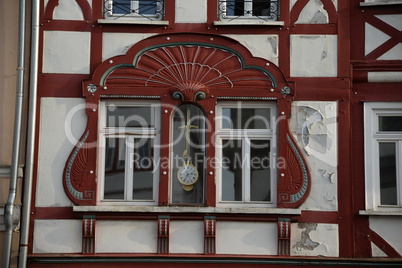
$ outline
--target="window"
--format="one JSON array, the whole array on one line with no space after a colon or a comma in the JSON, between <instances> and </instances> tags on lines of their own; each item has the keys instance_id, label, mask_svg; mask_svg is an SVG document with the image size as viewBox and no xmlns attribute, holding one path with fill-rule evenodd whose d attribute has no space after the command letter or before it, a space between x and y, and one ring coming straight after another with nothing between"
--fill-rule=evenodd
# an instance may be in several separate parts
<instances>
[{"instance_id":1,"label":"window","mask_svg":"<svg viewBox=\"0 0 402 268\"><path fill-rule=\"evenodd\" d=\"M215 149L219 165L216 168L218 179L218 198L219 206L264 206L276 206L276 173L275 164L273 158L276 154L276 132L275 127L276 105L271 103L249 102L227 102L219 104L217 110L218 116L216 120L217 138Z\"/></svg>"},{"instance_id":2,"label":"window","mask_svg":"<svg viewBox=\"0 0 402 268\"><path fill-rule=\"evenodd\" d=\"M106 102L102 103L102 113L100 133L101 150L102 150L100 162L102 163L100 172L103 178L102 183L100 183L101 191L100 201L104 203L117 202L124 202L140 204L156 204L157 200L158 171L159 149L160 123L158 118L160 117L159 104L151 102L138 102Z\"/></svg>"},{"instance_id":3,"label":"window","mask_svg":"<svg viewBox=\"0 0 402 268\"><path fill-rule=\"evenodd\" d=\"M113 19L124 18L138 19L153 20L163 20L164 10L164 0L106 0L104 6L104 10L105 18Z\"/></svg>"},{"instance_id":4,"label":"window","mask_svg":"<svg viewBox=\"0 0 402 268\"><path fill-rule=\"evenodd\" d=\"M171 199L171 203L178 204L204 204L204 187L206 168L205 164L206 156L206 119L202 110L193 104L185 104L177 108L173 113L171 121L173 136L172 134L171 145L173 154L170 160L172 164Z\"/></svg>"},{"instance_id":5,"label":"window","mask_svg":"<svg viewBox=\"0 0 402 268\"><path fill-rule=\"evenodd\" d=\"M275 21L279 19L279 0L227 0L223 1L218 1L218 14L219 20L223 21L242 20L254 20L256 19L266 21Z\"/></svg>"},{"instance_id":6,"label":"window","mask_svg":"<svg viewBox=\"0 0 402 268\"><path fill-rule=\"evenodd\" d=\"M367 203L367 209L393 209L402 207L402 103L372 102L374 103L365 103L365 152Z\"/></svg>"}]
</instances>

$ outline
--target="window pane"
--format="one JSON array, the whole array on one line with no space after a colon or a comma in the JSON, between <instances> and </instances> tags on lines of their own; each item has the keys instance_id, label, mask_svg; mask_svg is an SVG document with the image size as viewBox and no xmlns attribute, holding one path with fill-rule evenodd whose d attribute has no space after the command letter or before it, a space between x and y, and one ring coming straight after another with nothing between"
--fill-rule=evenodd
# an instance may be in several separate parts
<instances>
[{"instance_id":1,"label":"window pane","mask_svg":"<svg viewBox=\"0 0 402 268\"><path fill-rule=\"evenodd\" d=\"M124 199L125 173L125 138L107 138L106 141L105 168L104 194L104 199Z\"/></svg>"},{"instance_id":2,"label":"window pane","mask_svg":"<svg viewBox=\"0 0 402 268\"><path fill-rule=\"evenodd\" d=\"M154 0L140 0L139 3L139 12L137 13L147 15L152 15L156 13L156 1Z\"/></svg>"},{"instance_id":3,"label":"window pane","mask_svg":"<svg viewBox=\"0 0 402 268\"><path fill-rule=\"evenodd\" d=\"M229 0L227 1L226 2L226 15L229 16L243 16L244 14L244 0ZM223 2L225 2L224 0Z\"/></svg>"},{"instance_id":4,"label":"window pane","mask_svg":"<svg viewBox=\"0 0 402 268\"><path fill-rule=\"evenodd\" d=\"M133 175L133 200L153 200L153 175L154 171L153 158L153 139L147 138L138 139L134 139L134 156L132 157L134 174Z\"/></svg>"},{"instance_id":5,"label":"window pane","mask_svg":"<svg viewBox=\"0 0 402 268\"><path fill-rule=\"evenodd\" d=\"M222 151L222 201L243 201L242 191L243 193L242 178L242 140L223 140L222 143L223 148Z\"/></svg>"},{"instance_id":6,"label":"window pane","mask_svg":"<svg viewBox=\"0 0 402 268\"><path fill-rule=\"evenodd\" d=\"M130 14L131 12L131 1L129 0L113 0L113 13L116 14Z\"/></svg>"},{"instance_id":7,"label":"window pane","mask_svg":"<svg viewBox=\"0 0 402 268\"><path fill-rule=\"evenodd\" d=\"M172 203L196 204L200 204L204 203L204 183L205 165L204 167L206 150L205 141L206 119L201 109L194 105L188 104L179 107L175 112L173 118L173 133L172 184ZM183 181L189 178L185 176L187 170L192 170L194 174L198 172L198 176L195 182L188 187L184 186L179 180L179 176ZM191 165L193 166L190 168L185 168Z\"/></svg>"},{"instance_id":8,"label":"window pane","mask_svg":"<svg viewBox=\"0 0 402 268\"><path fill-rule=\"evenodd\" d=\"M397 205L397 197L396 164L396 144L389 142L386 143L384 142L379 143L380 155L380 187L381 205Z\"/></svg>"},{"instance_id":9,"label":"window pane","mask_svg":"<svg viewBox=\"0 0 402 268\"><path fill-rule=\"evenodd\" d=\"M268 0L253 0L253 10L252 15L255 16L269 16L270 12L270 1Z\"/></svg>"},{"instance_id":10,"label":"window pane","mask_svg":"<svg viewBox=\"0 0 402 268\"><path fill-rule=\"evenodd\" d=\"M223 118L222 121L222 127L225 129L270 129L270 108L223 108L222 111Z\"/></svg>"},{"instance_id":11,"label":"window pane","mask_svg":"<svg viewBox=\"0 0 402 268\"><path fill-rule=\"evenodd\" d=\"M402 116L379 116L379 131L402 131Z\"/></svg>"},{"instance_id":12,"label":"window pane","mask_svg":"<svg viewBox=\"0 0 402 268\"><path fill-rule=\"evenodd\" d=\"M107 122L106 126L109 127L155 127L154 117L155 119L155 109L151 107L139 107L107 106Z\"/></svg>"},{"instance_id":13,"label":"window pane","mask_svg":"<svg viewBox=\"0 0 402 268\"><path fill-rule=\"evenodd\" d=\"M271 201L271 193L270 162L269 155L270 151L269 140L252 140L250 146L250 197L250 201Z\"/></svg>"}]
</instances>

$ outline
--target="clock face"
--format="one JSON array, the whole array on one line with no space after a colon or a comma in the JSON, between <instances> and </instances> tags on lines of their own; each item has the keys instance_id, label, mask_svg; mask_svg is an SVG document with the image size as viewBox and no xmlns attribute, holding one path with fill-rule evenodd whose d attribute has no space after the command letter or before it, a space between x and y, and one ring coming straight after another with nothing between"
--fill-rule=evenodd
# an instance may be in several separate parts
<instances>
[{"instance_id":1,"label":"clock face","mask_svg":"<svg viewBox=\"0 0 402 268\"><path fill-rule=\"evenodd\" d=\"M184 185L190 185L194 184L197 180L199 175L197 170L196 167L190 164L186 164L179 168L178 173L178 180Z\"/></svg>"}]
</instances>

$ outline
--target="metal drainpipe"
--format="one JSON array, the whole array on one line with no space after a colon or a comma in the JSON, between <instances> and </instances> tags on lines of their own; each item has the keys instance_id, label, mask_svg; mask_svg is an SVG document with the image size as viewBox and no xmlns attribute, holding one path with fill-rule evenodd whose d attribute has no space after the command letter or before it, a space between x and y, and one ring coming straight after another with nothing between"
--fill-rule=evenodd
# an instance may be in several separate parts
<instances>
[{"instance_id":1,"label":"metal drainpipe","mask_svg":"<svg viewBox=\"0 0 402 268\"><path fill-rule=\"evenodd\" d=\"M34 159L35 133L37 102L37 83L38 77L39 45L39 15L40 5L39 0L32 0L31 49L30 80L30 85L28 119L27 139L26 158L25 162L26 167L25 174L23 200L21 222L19 257L18 267L22 268L26 267L27 261L30 215L32 195L32 185L33 175Z\"/></svg>"},{"instance_id":2,"label":"metal drainpipe","mask_svg":"<svg viewBox=\"0 0 402 268\"><path fill-rule=\"evenodd\" d=\"M25 43L25 12L26 8L24 0L19 0L19 24L18 31L19 35L18 44L18 56L17 77L16 100L15 108L14 129L13 138L12 161L10 172L10 177L9 194L7 202L5 206L5 211L4 215L5 221L5 232L3 256L3 267L8 268L10 265L13 229L13 221L14 205L17 189L18 171L20 151L21 128L22 120L23 97L24 77L24 59L25 55L24 51Z\"/></svg>"}]
</instances>

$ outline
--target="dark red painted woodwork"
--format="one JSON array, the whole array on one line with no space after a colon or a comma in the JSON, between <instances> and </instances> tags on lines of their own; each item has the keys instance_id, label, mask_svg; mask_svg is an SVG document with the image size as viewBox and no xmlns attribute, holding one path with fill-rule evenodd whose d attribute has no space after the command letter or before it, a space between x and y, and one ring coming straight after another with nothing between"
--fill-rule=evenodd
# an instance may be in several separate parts
<instances>
[{"instance_id":1,"label":"dark red painted woodwork","mask_svg":"<svg viewBox=\"0 0 402 268\"><path fill-rule=\"evenodd\" d=\"M294 5L291 11L291 24L294 24L298 19L300 14L309 1L310 0L298 0ZM336 10L334 4L331 0L322 0L323 6L324 4L324 8L328 13L329 21L330 25L332 23L336 23L337 21L337 15Z\"/></svg>"}]
</instances>

